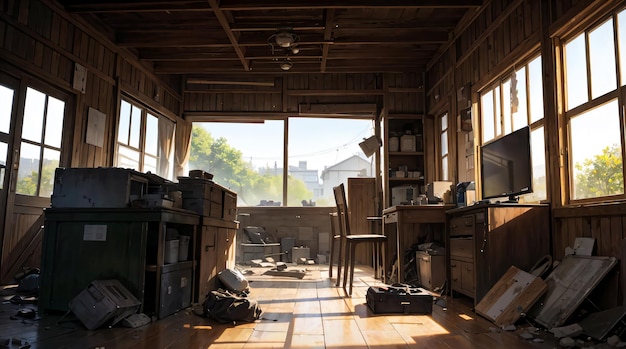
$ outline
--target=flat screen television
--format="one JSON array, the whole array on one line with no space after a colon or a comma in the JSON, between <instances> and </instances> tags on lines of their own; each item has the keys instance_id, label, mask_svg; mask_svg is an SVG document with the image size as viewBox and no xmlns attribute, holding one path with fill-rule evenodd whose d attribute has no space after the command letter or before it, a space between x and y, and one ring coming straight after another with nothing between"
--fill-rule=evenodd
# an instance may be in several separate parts
<instances>
[{"instance_id":1,"label":"flat screen television","mask_svg":"<svg viewBox=\"0 0 626 349\"><path fill-rule=\"evenodd\" d=\"M482 199L487 199L505 197L509 198L506 202L518 202L518 196L522 194L532 193L532 168L530 138L530 131L528 126L481 146L480 156Z\"/></svg>"}]
</instances>

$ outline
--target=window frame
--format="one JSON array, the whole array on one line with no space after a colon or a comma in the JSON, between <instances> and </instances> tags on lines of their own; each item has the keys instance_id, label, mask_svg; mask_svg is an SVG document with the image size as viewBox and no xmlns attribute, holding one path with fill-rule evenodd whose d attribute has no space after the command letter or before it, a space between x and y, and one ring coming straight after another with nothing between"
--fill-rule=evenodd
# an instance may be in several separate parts
<instances>
[{"instance_id":1,"label":"window frame","mask_svg":"<svg viewBox=\"0 0 626 349\"><path fill-rule=\"evenodd\" d=\"M168 164L168 173L165 175L159 173L161 162L165 160L161 150L160 125L161 121L167 121L172 123L175 131L176 124L173 120L160 113L131 97L127 95L122 95L118 108L118 117L115 134L115 143L114 162L115 166L120 166L121 147L125 148L138 154L136 171L141 172L149 172L154 173L166 179L172 180L173 174L173 149ZM122 107L123 103L129 103L131 110L128 127L128 144L120 141L120 123L122 119ZM149 153L146 148L147 142L148 116L156 118L156 130L154 130L156 134L156 155ZM140 112L139 123L139 138L137 147L131 145L132 130L133 126L132 121L132 112L133 108L137 108ZM155 169L152 168L146 169L146 158L156 159ZM171 141L174 142L174 137Z\"/></svg>"},{"instance_id":2,"label":"window frame","mask_svg":"<svg viewBox=\"0 0 626 349\"><path fill-rule=\"evenodd\" d=\"M626 182L623 182L621 194L616 194L582 198L575 198L575 168L573 152L573 136L571 121L577 117L593 110L614 100L617 102L618 120L620 127L620 138L622 174L622 182L626 177L626 167L624 161L626 157L626 115L625 111L626 105L626 82L622 78L622 71L626 70L626 66L619 65L626 62L626 47L620 47L620 41L625 42L626 38L619 38L619 13L626 14L626 7L622 6L599 18L588 25L561 37L557 41L558 51L557 64L562 70L561 98L556 102L561 105L560 120L566 130L564 134L564 146L565 162L564 180L565 186L562 193L565 204L581 204L622 201L626 200ZM593 98L593 87L590 45L589 41L590 33L604 25L608 20L612 20L616 82L617 87L615 89ZM584 37L586 87L587 101L579 104L568 110L568 95L566 45L582 35ZM621 23L626 24L626 20Z\"/></svg>"},{"instance_id":3,"label":"window frame","mask_svg":"<svg viewBox=\"0 0 626 349\"><path fill-rule=\"evenodd\" d=\"M539 58L541 63L540 67L542 68L543 60L540 50L537 49L522 59L505 70L494 80L482 89L478 91L480 134L476 136L478 141L477 149L480 153L481 146L498 139L524 126L529 126L531 134L539 129L543 129L543 140L544 148L541 152L544 157L544 165L548 156L546 150L546 133L545 110L540 118L534 120L531 105L531 72L530 65ZM526 120L525 124L520 126L515 124L516 118L514 113L510 112L506 113L505 110L506 92L504 86L513 83L512 79L522 68L524 72L524 84ZM535 181L537 178L535 173L533 173L533 193L527 194L520 196L520 202L530 203L537 202L549 201L549 174L544 166L544 175L546 184L545 193L542 192L539 198L535 198L537 194ZM493 137L485 141L485 118L483 104L483 96L491 93L493 118L493 130L491 130ZM481 178L480 167L479 165L476 173L477 178ZM537 154L538 150L531 150L531 156ZM477 180L478 188L480 193L480 181ZM508 99L510 105L512 101L512 97ZM519 88L519 79L517 79L517 85ZM507 116L510 120L504 121ZM476 159L480 159L479 153ZM535 166L535 160L531 165Z\"/></svg>"}]
</instances>

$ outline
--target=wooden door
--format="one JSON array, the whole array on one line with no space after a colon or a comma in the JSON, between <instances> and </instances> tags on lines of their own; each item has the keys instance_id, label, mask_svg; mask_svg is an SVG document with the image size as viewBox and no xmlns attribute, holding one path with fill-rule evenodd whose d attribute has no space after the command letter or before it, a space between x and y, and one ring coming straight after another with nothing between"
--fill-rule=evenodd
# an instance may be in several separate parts
<instances>
[{"instance_id":1,"label":"wooden door","mask_svg":"<svg viewBox=\"0 0 626 349\"><path fill-rule=\"evenodd\" d=\"M25 253L30 253L33 257L20 259L30 267L39 267L41 251L28 250L22 251L21 246L41 246L36 244L19 244L22 239L26 241L41 240L38 229L30 229L43 213L43 208L50 206L50 197L52 193L56 168L66 166L69 162L69 153L63 150L69 148L73 132L69 128L73 97L66 93L25 76L18 78L0 73L0 85L4 92L0 99L0 104L4 110L0 127L0 156L2 190L0 194L2 240L2 270L0 281L12 281L12 274L17 266L8 263Z\"/></svg>"}]
</instances>

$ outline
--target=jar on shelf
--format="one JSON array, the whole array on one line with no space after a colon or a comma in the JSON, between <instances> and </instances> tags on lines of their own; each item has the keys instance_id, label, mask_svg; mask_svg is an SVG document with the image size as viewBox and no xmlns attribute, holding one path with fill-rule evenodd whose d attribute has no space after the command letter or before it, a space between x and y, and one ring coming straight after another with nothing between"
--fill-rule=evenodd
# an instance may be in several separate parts
<instances>
[{"instance_id":1,"label":"jar on shelf","mask_svg":"<svg viewBox=\"0 0 626 349\"><path fill-rule=\"evenodd\" d=\"M394 136L389 138L389 151L392 152L397 152L399 149L399 138Z\"/></svg>"}]
</instances>

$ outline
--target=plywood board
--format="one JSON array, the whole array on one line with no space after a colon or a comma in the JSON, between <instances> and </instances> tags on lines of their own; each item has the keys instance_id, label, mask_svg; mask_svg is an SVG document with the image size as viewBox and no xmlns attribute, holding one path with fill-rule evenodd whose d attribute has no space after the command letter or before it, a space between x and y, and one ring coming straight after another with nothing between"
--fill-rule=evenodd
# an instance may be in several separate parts
<instances>
[{"instance_id":1,"label":"plywood board","mask_svg":"<svg viewBox=\"0 0 626 349\"><path fill-rule=\"evenodd\" d=\"M561 263L553 270L546 280L548 287L545 298L530 309L528 315L538 323L549 329L561 326L572 314L616 263L616 257L584 256L569 255L565 257Z\"/></svg>"},{"instance_id":2,"label":"plywood board","mask_svg":"<svg viewBox=\"0 0 626 349\"><path fill-rule=\"evenodd\" d=\"M522 313L526 313L547 290L547 285L542 279L519 269L513 266L511 266L495 285L490 290L476 306L476 312L492 321L499 326L506 326L514 324L520 317Z\"/></svg>"}]
</instances>

